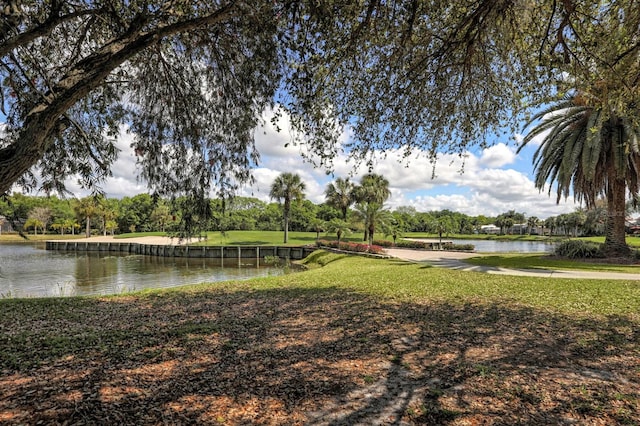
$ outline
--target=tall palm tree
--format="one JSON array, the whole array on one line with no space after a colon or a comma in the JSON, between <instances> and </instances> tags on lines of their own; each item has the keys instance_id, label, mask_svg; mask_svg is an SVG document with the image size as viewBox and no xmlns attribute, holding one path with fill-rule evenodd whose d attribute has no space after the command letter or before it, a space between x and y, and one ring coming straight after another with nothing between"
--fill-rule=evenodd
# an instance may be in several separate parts
<instances>
[{"instance_id":1,"label":"tall palm tree","mask_svg":"<svg viewBox=\"0 0 640 426\"><path fill-rule=\"evenodd\" d=\"M335 182L328 184L325 190L326 203L340 211L342 214L342 219L347 220L347 214L349 207L354 203L353 194L354 184L349 179L337 178Z\"/></svg>"},{"instance_id":2,"label":"tall palm tree","mask_svg":"<svg viewBox=\"0 0 640 426\"><path fill-rule=\"evenodd\" d=\"M359 186L354 187L352 192L354 201L366 210L367 209L366 204L374 204L373 209L381 209L383 205L390 196L389 181L381 175L370 173L362 177ZM373 238L369 236L369 226L365 224L364 241L371 241Z\"/></svg>"},{"instance_id":3,"label":"tall palm tree","mask_svg":"<svg viewBox=\"0 0 640 426\"><path fill-rule=\"evenodd\" d=\"M288 230L291 204L292 200L300 200L304 198L304 192L306 188L299 175L290 173L283 173L277 177L272 184L270 192L270 198L282 202L283 208L284 239L284 243L288 243Z\"/></svg>"},{"instance_id":4,"label":"tall palm tree","mask_svg":"<svg viewBox=\"0 0 640 426\"><path fill-rule=\"evenodd\" d=\"M536 216L532 216L527 219L528 233L530 235L531 235L533 230L537 231L537 227L539 226L540 221Z\"/></svg>"},{"instance_id":5,"label":"tall palm tree","mask_svg":"<svg viewBox=\"0 0 640 426\"><path fill-rule=\"evenodd\" d=\"M370 202L382 204L392 195L389 188L389 181L381 175L372 173L365 175L361 178L360 185L354 188L353 192L354 196L354 201L357 203Z\"/></svg>"},{"instance_id":6,"label":"tall palm tree","mask_svg":"<svg viewBox=\"0 0 640 426\"><path fill-rule=\"evenodd\" d=\"M584 94L574 93L535 115L532 121L540 121L525 137L519 151L536 137L548 132L534 155L535 179L536 188L543 189L547 181L556 182L558 203L562 196L568 197L572 191L576 201L585 201L587 208L593 207L599 195L606 196L608 209L605 236L604 253L609 256L625 256L631 253L625 238L625 202L627 190L634 196L639 193L640 153L640 124L629 116L619 116L615 110L593 106Z\"/></svg>"}]
</instances>

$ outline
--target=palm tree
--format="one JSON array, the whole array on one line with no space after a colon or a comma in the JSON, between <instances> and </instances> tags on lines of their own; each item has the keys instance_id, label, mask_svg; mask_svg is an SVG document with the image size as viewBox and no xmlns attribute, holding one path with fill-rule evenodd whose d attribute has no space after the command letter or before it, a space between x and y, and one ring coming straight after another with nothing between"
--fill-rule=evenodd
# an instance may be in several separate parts
<instances>
[{"instance_id":1,"label":"palm tree","mask_svg":"<svg viewBox=\"0 0 640 426\"><path fill-rule=\"evenodd\" d=\"M335 218L327 223L326 230L327 234L331 233L335 233L337 237L339 244L343 235L346 236L350 234L351 230L347 222L337 218Z\"/></svg>"},{"instance_id":2,"label":"palm tree","mask_svg":"<svg viewBox=\"0 0 640 426\"><path fill-rule=\"evenodd\" d=\"M431 226L433 231L438 234L439 238L439 246L442 250L442 237L444 233L449 233L453 231L454 227L452 218L448 215L444 215L437 218L432 222Z\"/></svg>"},{"instance_id":3,"label":"palm tree","mask_svg":"<svg viewBox=\"0 0 640 426\"><path fill-rule=\"evenodd\" d=\"M312 218L309 222L308 226L308 230L310 230L314 232L316 232L316 242L319 240L320 232L323 232L327 226L326 222L318 218Z\"/></svg>"},{"instance_id":4,"label":"palm tree","mask_svg":"<svg viewBox=\"0 0 640 426\"><path fill-rule=\"evenodd\" d=\"M292 200L300 200L304 198L305 183L301 181L300 175L289 173L283 173L277 177L272 184L270 194L271 199L275 199L282 203L283 207L284 239L284 243L288 243L288 231L291 203Z\"/></svg>"},{"instance_id":5,"label":"palm tree","mask_svg":"<svg viewBox=\"0 0 640 426\"><path fill-rule=\"evenodd\" d=\"M337 178L335 183L329 183L325 190L326 203L338 210L342 213L342 219L346 221L347 217L348 209L354 202L353 195L354 184L349 179Z\"/></svg>"},{"instance_id":6,"label":"palm tree","mask_svg":"<svg viewBox=\"0 0 640 426\"><path fill-rule=\"evenodd\" d=\"M552 216L544 220L544 227L548 229L549 231L549 236L550 236L554 233L556 226L557 222L557 218Z\"/></svg>"},{"instance_id":7,"label":"palm tree","mask_svg":"<svg viewBox=\"0 0 640 426\"><path fill-rule=\"evenodd\" d=\"M355 203L371 202L381 204L383 204L391 195L389 187L389 181L381 175L370 173L362 177L359 186L355 187L353 191Z\"/></svg>"},{"instance_id":8,"label":"palm tree","mask_svg":"<svg viewBox=\"0 0 640 426\"><path fill-rule=\"evenodd\" d=\"M357 218L364 223L369 245L373 244L374 235L377 227L386 228L391 222L394 219L389 210L383 209L383 205L375 202L369 202L367 203L357 203L354 209L354 212Z\"/></svg>"},{"instance_id":9,"label":"palm tree","mask_svg":"<svg viewBox=\"0 0 640 426\"><path fill-rule=\"evenodd\" d=\"M536 216L532 216L527 219L528 233L530 236L532 232L532 230L537 229L538 225L539 226L540 221Z\"/></svg>"},{"instance_id":10,"label":"palm tree","mask_svg":"<svg viewBox=\"0 0 640 426\"><path fill-rule=\"evenodd\" d=\"M390 196L389 181L381 175L370 173L362 177L359 186L354 187L352 192L354 201L360 205L373 204L377 205L376 209L381 209L383 205ZM369 228L365 223L364 241L372 241L373 238L369 236Z\"/></svg>"},{"instance_id":11,"label":"palm tree","mask_svg":"<svg viewBox=\"0 0 640 426\"><path fill-rule=\"evenodd\" d=\"M609 256L625 256L631 253L625 238L625 202L627 190L634 196L639 193L640 153L640 125L630 116L619 116L615 110L594 106L595 102L588 100L584 94L574 93L535 115L532 121L540 121L525 137L519 151L537 136L548 133L534 155L534 166L536 170L535 185L542 191L548 180L557 184L557 201L573 192L575 199L580 202L584 200L588 209L593 206L599 195L605 195L607 199L607 217L603 252Z\"/></svg>"}]
</instances>

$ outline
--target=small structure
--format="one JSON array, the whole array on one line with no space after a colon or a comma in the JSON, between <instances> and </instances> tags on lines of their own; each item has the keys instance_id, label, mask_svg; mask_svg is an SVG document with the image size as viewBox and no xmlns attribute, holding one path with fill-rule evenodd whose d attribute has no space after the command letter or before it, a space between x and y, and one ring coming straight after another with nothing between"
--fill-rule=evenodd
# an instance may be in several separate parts
<instances>
[{"instance_id":1,"label":"small structure","mask_svg":"<svg viewBox=\"0 0 640 426\"><path fill-rule=\"evenodd\" d=\"M493 224L488 224L490 225L482 225L480 228L480 233L487 234L499 234L501 230L500 228Z\"/></svg>"}]
</instances>

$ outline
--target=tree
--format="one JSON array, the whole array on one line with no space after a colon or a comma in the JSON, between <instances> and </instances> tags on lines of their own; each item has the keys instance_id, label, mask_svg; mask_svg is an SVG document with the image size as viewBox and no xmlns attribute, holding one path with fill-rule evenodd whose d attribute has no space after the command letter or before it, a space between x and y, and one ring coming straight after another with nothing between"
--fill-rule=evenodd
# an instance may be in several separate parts
<instances>
[{"instance_id":1,"label":"tree","mask_svg":"<svg viewBox=\"0 0 640 426\"><path fill-rule=\"evenodd\" d=\"M360 217L365 223L364 241L372 241L372 237L369 234L371 227L376 227L366 217L382 209L384 203L390 197L391 193L389 187L389 181L381 175L370 173L362 177L359 185L355 187L352 192L356 205L356 211L358 211ZM371 208L367 204L372 204Z\"/></svg>"},{"instance_id":2,"label":"tree","mask_svg":"<svg viewBox=\"0 0 640 426\"><path fill-rule=\"evenodd\" d=\"M34 235L38 235L38 228L44 228L44 224L38 219L33 217L29 217L25 222L24 225L24 229L26 230L32 227L34 231Z\"/></svg>"},{"instance_id":3,"label":"tree","mask_svg":"<svg viewBox=\"0 0 640 426\"><path fill-rule=\"evenodd\" d=\"M548 229L549 231L549 236L553 235L556 228L557 222L556 217L551 216L544 220L544 227Z\"/></svg>"},{"instance_id":4,"label":"tree","mask_svg":"<svg viewBox=\"0 0 640 426\"><path fill-rule=\"evenodd\" d=\"M310 230L314 232L316 232L316 241L318 241L320 237L320 232L323 232L327 227L327 226L326 222L318 218L314 218L309 222L308 226L308 230Z\"/></svg>"},{"instance_id":5,"label":"tree","mask_svg":"<svg viewBox=\"0 0 640 426\"><path fill-rule=\"evenodd\" d=\"M98 209L97 214L100 218L102 223L101 224L103 235L106 236L108 231L113 235L113 233L117 227L117 223L116 220L118 216L118 209L119 205L118 200L114 199L109 199L102 197L98 197ZM116 226L112 226L115 222Z\"/></svg>"},{"instance_id":6,"label":"tree","mask_svg":"<svg viewBox=\"0 0 640 426\"><path fill-rule=\"evenodd\" d=\"M538 225L539 227L540 222L539 218L535 216L532 216L527 219L528 233L530 235L531 235L533 230L537 230Z\"/></svg>"},{"instance_id":7,"label":"tree","mask_svg":"<svg viewBox=\"0 0 640 426\"><path fill-rule=\"evenodd\" d=\"M335 233L337 237L338 242L340 244L342 236L346 236L351 234L351 230L348 223L340 218L335 218L331 220L327 223L326 231L328 235L330 233Z\"/></svg>"},{"instance_id":8,"label":"tree","mask_svg":"<svg viewBox=\"0 0 640 426\"><path fill-rule=\"evenodd\" d=\"M191 195L203 200L215 182L223 193L248 180L250 167L257 159L252 137L265 109L274 105L277 117L288 113L297 136L322 165L331 163L342 145L342 131L348 123L353 133L347 151L372 166L372 152L400 148L407 155L415 149L426 149L434 158L442 151L463 153L471 143L486 143L492 132L506 124L516 125L529 106L538 106L567 91L568 86L580 83L580 90L591 94L603 78L610 89L608 100L596 100L601 105L638 105L638 17L636 1L620 0L605 3L580 0L520 2L509 0L486 0L463 7L457 2L420 2L416 0L344 2L250 0L182 1L5 0L0 18L1 104L8 126L0 146L0 193L6 193L14 182L36 185L30 171L40 170L43 190L64 190L64 179L77 176L84 187L96 187L109 173L117 152L114 140L125 123L132 129L142 173L152 192Z\"/></svg>"},{"instance_id":9,"label":"tree","mask_svg":"<svg viewBox=\"0 0 640 426\"><path fill-rule=\"evenodd\" d=\"M636 197L640 190L640 122L636 121L640 111L635 110L632 116L621 115L613 104L607 110L599 106L594 93L589 94L575 91L562 100L539 112L533 118L537 123L525 137L519 150L539 135L547 134L534 154L535 186L543 191L548 181L556 182L557 201L572 194L577 201L586 203L587 208L592 208L600 195L607 198L607 220L603 251L610 256L627 256L630 252L625 236L626 198L627 191ZM598 98L607 98L609 87L601 87ZM632 107L623 110L630 113Z\"/></svg>"},{"instance_id":10,"label":"tree","mask_svg":"<svg viewBox=\"0 0 640 426\"><path fill-rule=\"evenodd\" d=\"M99 213L99 202L98 198L91 196L80 199L79 202L73 207L79 217L85 220L85 235L88 239L91 235L91 221L92 217Z\"/></svg>"},{"instance_id":11,"label":"tree","mask_svg":"<svg viewBox=\"0 0 640 426\"><path fill-rule=\"evenodd\" d=\"M346 221L349 207L354 203L354 184L349 179L337 178L335 182L328 184L325 191L326 203L338 210L342 213L342 219Z\"/></svg>"},{"instance_id":12,"label":"tree","mask_svg":"<svg viewBox=\"0 0 640 426\"><path fill-rule=\"evenodd\" d=\"M304 198L305 184L301 180L300 175L289 173L281 173L274 181L271 186L270 197L282 203L283 213L284 243L288 243L288 233L291 205L292 200L300 200Z\"/></svg>"},{"instance_id":13,"label":"tree","mask_svg":"<svg viewBox=\"0 0 640 426\"><path fill-rule=\"evenodd\" d=\"M389 210L383 208L383 205L375 202L362 202L355 205L354 212L357 219L361 221L364 225L369 245L373 244L375 232L377 228L381 228L386 229L388 225L390 225L393 220L393 216Z\"/></svg>"},{"instance_id":14,"label":"tree","mask_svg":"<svg viewBox=\"0 0 640 426\"><path fill-rule=\"evenodd\" d=\"M160 230L161 232L165 232L167 226L172 220L173 216L168 205L165 201L160 199L152 211L149 218L152 223L155 230Z\"/></svg>"},{"instance_id":15,"label":"tree","mask_svg":"<svg viewBox=\"0 0 640 426\"><path fill-rule=\"evenodd\" d=\"M51 209L48 207L41 206L43 207L35 207L31 210L28 220L24 227L28 227L27 222L33 225L35 234L37 234L37 228L40 227L44 234L46 231L47 226L52 216Z\"/></svg>"},{"instance_id":16,"label":"tree","mask_svg":"<svg viewBox=\"0 0 640 426\"><path fill-rule=\"evenodd\" d=\"M442 237L444 233L449 233L453 231L455 227L451 216L445 215L447 216L441 216L437 218L433 221L431 225L434 232L438 234L439 238L439 243L441 249L442 247Z\"/></svg>"}]
</instances>

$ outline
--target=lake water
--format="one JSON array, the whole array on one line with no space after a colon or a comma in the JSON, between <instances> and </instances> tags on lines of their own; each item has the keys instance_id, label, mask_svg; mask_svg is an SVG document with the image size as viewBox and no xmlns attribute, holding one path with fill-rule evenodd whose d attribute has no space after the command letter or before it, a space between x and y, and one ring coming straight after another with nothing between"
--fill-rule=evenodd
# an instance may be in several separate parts
<instances>
[{"instance_id":1,"label":"lake water","mask_svg":"<svg viewBox=\"0 0 640 426\"><path fill-rule=\"evenodd\" d=\"M454 240L447 240L449 241L453 241L454 244L471 244L475 246L475 251L480 252L494 252L498 253L503 252L525 253L552 252L555 246L554 243L550 243L537 241L510 241L488 240Z\"/></svg>"},{"instance_id":2,"label":"lake water","mask_svg":"<svg viewBox=\"0 0 640 426\"><path fill-rule=\"evenodd\" d=\"M248 279L260 276L279 275L283 273L283 269L260 264L254 259L224 259L169 258L150 256L101 253L81 253L48 251L44 249L44 244L23 244L0 244L0 298L15 297L39 297L118 294L150 288L174 287L193 283Z\"/></svg>"}]
</instances>

